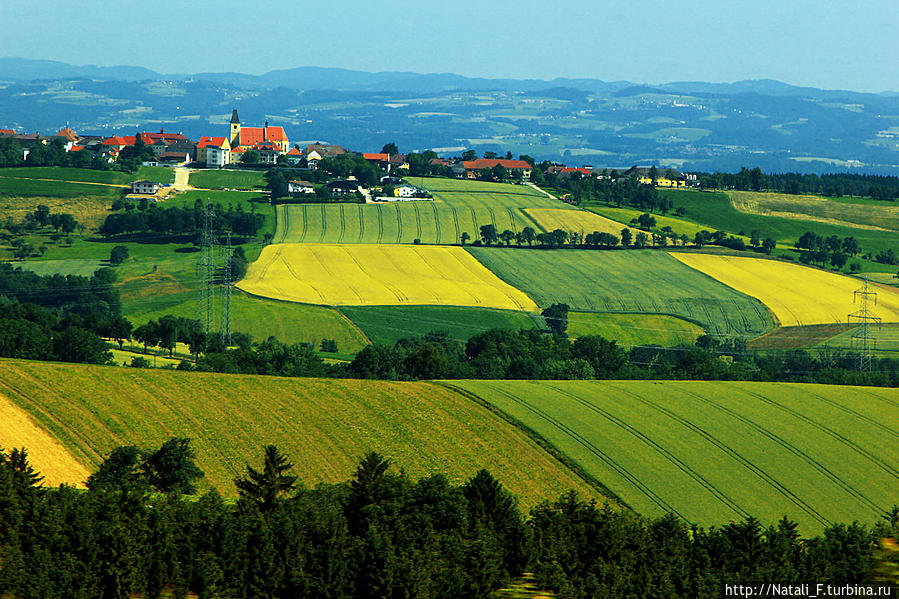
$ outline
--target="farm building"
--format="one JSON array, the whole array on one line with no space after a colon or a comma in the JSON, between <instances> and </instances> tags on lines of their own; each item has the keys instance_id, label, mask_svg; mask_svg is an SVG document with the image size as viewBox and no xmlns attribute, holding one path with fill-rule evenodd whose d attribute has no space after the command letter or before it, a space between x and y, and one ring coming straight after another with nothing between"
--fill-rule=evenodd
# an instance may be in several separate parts
<instances>
[{"instance_id":1,"label":"farm building","mask_svg":"<svg viewBox=\"0 0 899 599\"><path fill-rule=\"evenodd\" d=\"M159 184L155 182L146 180L133 181L131 185L132 193L139 194L148 194L152 195L156 194L159 188Z\"/></svg>"},{"instance_id":2,"label":"farm building","mask_svg":"<svg viewBox=\"0 0 899 599\"><path fill-rule=\"evenodd\" d=\"M522 160L494 159L477 159L472 161L464 161L460 164L453 167L456 174L459 178L477 179L479 173L485 169L492 169L498 166L502 167L509 171L514 175L518 175L523 179L530 179L532 168L528 163Z\"/></svg>"},{"instance_id":3,"label":"farm building","mask_svg":"<svg viewBox=\"0 0 899 599\"><path fill-rule=\"evenodd\" d=\"M334 180L326 184L326 188L334 195L346 195L354 193L359 190L359 184L357 181L341 180Z\"/></svg>"}]
</instances>

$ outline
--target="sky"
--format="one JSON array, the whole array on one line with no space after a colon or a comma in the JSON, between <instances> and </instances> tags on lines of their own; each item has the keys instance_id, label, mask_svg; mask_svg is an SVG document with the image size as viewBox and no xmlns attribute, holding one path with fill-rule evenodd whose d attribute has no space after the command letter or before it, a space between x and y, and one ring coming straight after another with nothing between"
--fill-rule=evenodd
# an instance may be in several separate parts
<instances>
[{"instance_id":1,"label":"sky","mask_svg":"<svg viewBox=\"0 0 899 599\"><path fill-rule=\"evenodd\" d=\"M894 0L863 0L836 2L829 0L641 0L619 1L441 0L333 0L326 2L267 0L172 1L166 0L0 0L0 56L55 60L75 64L143 66L165 74L232 71L254 74L301 66L337 67L367 71L451 72L467 76L552 79L559 76L651 83L692 80L720 82L770 78L797 85L861 91L899 91L899 8Z\"/></svg>"}]
</instances>

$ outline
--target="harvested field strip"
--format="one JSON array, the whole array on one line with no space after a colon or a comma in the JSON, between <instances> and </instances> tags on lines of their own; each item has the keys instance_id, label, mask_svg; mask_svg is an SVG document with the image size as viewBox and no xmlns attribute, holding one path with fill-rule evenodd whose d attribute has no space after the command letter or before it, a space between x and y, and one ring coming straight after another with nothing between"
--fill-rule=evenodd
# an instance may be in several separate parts
<instances>
[{"instance_id":1,"label":"harvested field strip","mask_svg":"<svg viewBox=\"0 0 899 599\"><path fill-rule=\"evenodd\" d=\"M90 473L84 464L80 463L63 445L30 417L27 413L12 402L4 394L7 390L0 382L0 421L3 425L0 429L0 446L6 451L26 448L31 465L44 476L43 485L56 486L66 483L81 487Z\"/></svg>"},{"instance_id":2,"label":"harvested field strip","mask_svg":"<svg viewBox=\"0 0 899 599\"><path fill-rule=\"evenodd\" d=\"M452 383L493 404L548 441L633 508L652 516L672 510L691 522L706 525L752 514L767 526L785 515L798 522L805 535L817 533L828 523L853 519L873 524L894 502L899 483L897 429L887 423L899 422L899 390L796 384L738 382L616 381L565 382L463 381Z\"/></svg>"},{"instance_id":3,"label":"harvested field strip","mask_svg":"<svg viewBox=\"0 0 899 599\"><path fill-rule=\"evenodd\" d=\"M795 326L846 322L848 314L856 312L859 308L854 302L854 292L862 286L862 282L857 279L791 263L757 258L679 252L670 254L685 264L706 274L741 292L756 298L770 308L783 326ZM899 290L876 285L877 299L876 314L886 322L899 322Z\"/></svg>"},{"instance_id":4,"label":"harvested field strip","mask_svg":"<svg viewBox=\"0 0 899 599\"><path fill-rule=\"evenodd\" d=\"M666 253L653 251L540 250L474 247L468 249L476 258L506 282L526 292L542 307L559 302L567 303L575 311L617 312L672 315L697 323L711 334L725 335L756 336L769 330L774 323L763 304L685 266L679 264ZM652 293L647 295L646 290L651 284Z\"/></svg>"},{"instance_id":5,"label":"harvested field strip","mask_svg":"<svg viewBox=\"0 0 899 599\"><path fill-rule=\"evenodd\" d=\"M436 246L337 244L279 244L265 247L257 261L250 265L246 278L236 286L255 295L290 301L331 305L386 305L405 304L479 306L519 310L535 310L536 306L527 296L499 279L460 248Z\"/></svg>"},{"instance_id":6,"label":"harvested field strip","mask_svg":"<svg viewBox=\"0 0 899 599\"><path fill-rule=\"evenodd\" d=\"M626 227L621 223L587 211L581 210L535 209L525 209L524 212L529 216L545 231L552 231L556 229L561 229L567 232L574 232L585 234L596 232L610 233L620 239L622 229ZM639 231L635 228L629 228L633 236Z\"/></svg>"},{"instance_id":7,"label":"harvested field strip","mask_svg":"<svg viewBox=\"0 0 899 599\"><path fill-rule=\"evenodd\" d=\"M598 496L593 489L550 456L532 440L498 416L460 394L431 383L415 383L220 375L3 360L0 364L0 389L10 400L59 441L90 470L112 449L121 445L156 447L172 435L190 437L206 477L204 485L217 488L224 496L235 497L233 478L243 473L247 460L257 465L264 444L273 443L294 459L294 472L306 486L347 480L365 451L376 450L414 477L443 473L456 485L486 467L528 507L572 489L588 497ZM68 474L67 482L82 482L84 470Z\"/></svg>"}]
</instances>

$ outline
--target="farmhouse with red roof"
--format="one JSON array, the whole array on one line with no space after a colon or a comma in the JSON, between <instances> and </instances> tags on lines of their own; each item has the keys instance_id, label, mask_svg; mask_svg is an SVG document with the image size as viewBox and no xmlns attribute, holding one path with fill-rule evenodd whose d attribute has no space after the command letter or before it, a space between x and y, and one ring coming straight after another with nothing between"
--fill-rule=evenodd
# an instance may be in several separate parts
<instances>
[{"instance_id":1,"label":"farmhouse with red roof","mask_svg":"<svg viewBox=\"0 0 899 599\"><path fill-rule=\"evenodd\" d=\"M500 166L515 175L519 175L523 179L530 179L532 166L525 161L521 160L497 159L487 159L484 158L471 161L463 161L462 164L463 169L458 170L458 175L466 177L470 179L476 179L480 171L487 169L491 169Z\"/></svg>"}]
</instances>

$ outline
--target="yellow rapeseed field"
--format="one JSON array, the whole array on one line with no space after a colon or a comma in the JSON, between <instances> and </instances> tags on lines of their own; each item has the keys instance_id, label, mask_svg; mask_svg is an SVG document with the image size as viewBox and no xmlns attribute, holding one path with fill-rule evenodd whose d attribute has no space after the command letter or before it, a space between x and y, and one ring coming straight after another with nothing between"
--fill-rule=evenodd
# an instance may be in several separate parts
<instances>
[{"instance_id":1,"label":"yellow rapeseed field","mask_svg":"<svg viewBox=\"0 0 899 599\"><path fill-rule=\"evenodd\" d=\"M583 233L601 232L613 234L620 238L622 229L626 227L621 223L588 211L569 209L553 209L532 208L523 210L539 225L548 231L559 229ZM632 234L636 234L638 230L631 228Z\"/></svg>"},{"instance_id":2,"label":"yellow rapeseed field","mask_svg":"<svg viewBox=\"0 0 899 599\"><path fill-rule=\"evenodd\" d=\"M457 305L532 311L538 307L527 295L501 280L461 247L367 244L275 244L264 248L259 259L249 267L246 278L236 285L251 294L283 300L322 305Z\"/></svg>"},{"instance_id":3,"label":"yellow rapeseed field","mask_svg":"<svg viewBox=\"0 0 899 599\"><path fill-rule=\"evenodd\" d=\"M847 322L847 315L859 309L859 305L854 303L854 291L862 287L863 283L857 279L791 263L757 258L685 253L670 253L673 257L743 293L758 299L771 309L782 326L795 326ZM883 286L872 285L872 289L877 292L877 303L873 313L885 322L899 322L899 292Z\"/></svg>"}]
</instances>

